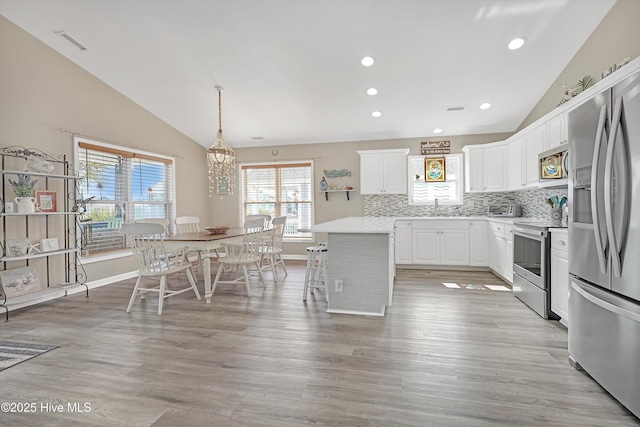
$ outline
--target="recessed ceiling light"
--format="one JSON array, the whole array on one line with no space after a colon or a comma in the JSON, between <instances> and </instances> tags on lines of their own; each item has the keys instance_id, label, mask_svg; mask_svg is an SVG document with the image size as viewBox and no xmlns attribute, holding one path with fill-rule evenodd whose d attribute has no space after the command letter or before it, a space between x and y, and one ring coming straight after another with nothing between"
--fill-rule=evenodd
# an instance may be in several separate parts
<instances>
[{"instance_id":1,"label":"recessed ceiling light","mask_svg":"<svg viewBox=\"0 0 640 427\"><path fill-rule=\"evenodd\" d=\"M486 103L482 103L479 107L480 109L485 110L490 108L491 107L491 103L484 102Z\"/></svg>"},{"instance_id":2,"label":"recessed ceiling light","mask_svg":"<svg viewBox=\"0 0 640 427\"><path fill-rule=\"evenodd\" d=\"M375 88L368 88L366 92L367 94L372 96L377 94L378 92L379 91Z\"/></svg>"},{"instance_id":3,"label":"recessed ceiling light","mask_svg":"<svg viewBox=\"0 0 640 427\"><path fill-rule=\"evenodd\" d=\"M361 62L363 66L368 67L374 64L375 61L374 60L371 56L366 56L362 58Z\"/></svg>"},{"instance_id":4,"label":"recessed ceiling light","mask_svg":"<svg viewBox=\"0 0 640 427\"><path fill-rule=\"evenodd\" d=\"M525 38L515 38L509 43L508 48L511 50L516 50L520 48L525 44L526 40Z\"/></svg>"},{"instance_id":5,"label":"recessed ceiling light","mask_svg":"<svg viewBox=\"0 0 640 427\"><path fill-rule=\"evenodd\" d=\"M375 111L371 113L372 116L376 118L381 117L382 113L379 111Z\"/></svg>"},{"instance_id":6,"label":"recessed ceiling light","mask_svg":"<svg viewBox=\"0 0 640 427\"><path fill-rule=\"evenodd\" d=\"M433 130L433 134L434 133L438 134L442 132L442 129L440 128L436 128Z\"/></svg>"}]
</instances>

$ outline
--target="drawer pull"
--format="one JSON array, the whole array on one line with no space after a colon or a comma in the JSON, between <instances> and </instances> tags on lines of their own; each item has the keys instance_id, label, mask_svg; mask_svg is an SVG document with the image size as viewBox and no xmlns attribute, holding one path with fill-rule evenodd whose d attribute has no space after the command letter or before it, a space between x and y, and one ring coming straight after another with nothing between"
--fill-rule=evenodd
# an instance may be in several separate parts
<instances>
[{"instance_id":1,"label":"drawer pull","mask_svg":"<svg viewBox=\"0 0 640 427\"><path fill-rule=\"evenodd\" d=\"M557 243L559 245L564 246L566 245L565 241L561 240L558 240Z\"/></svg>"}]
</instances>

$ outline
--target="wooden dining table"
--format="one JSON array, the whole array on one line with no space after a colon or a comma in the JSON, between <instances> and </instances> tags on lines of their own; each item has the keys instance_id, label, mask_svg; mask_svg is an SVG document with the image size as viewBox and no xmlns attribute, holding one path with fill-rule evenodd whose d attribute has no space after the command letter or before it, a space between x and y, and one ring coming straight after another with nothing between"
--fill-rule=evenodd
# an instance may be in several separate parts
<instances>
[{"instance_id":1,"label":"wooden dining table","mask_svg":"<svg viewBox=\"0 0 640 427\"><path fill-rule=\"evenodd\" d=\"M202 251L204 281L205 285L205 302L210 304L212 295L211 261L211 257L215 256L215 250L221 248L224 243L240 243L244 240L245 230L243 227L233 227L223 234L212 234L207 231L202 231L169 235L164 237L165 247L168 249L175 249L187 246L190 251Z\"/></svg>"}]
</instances>

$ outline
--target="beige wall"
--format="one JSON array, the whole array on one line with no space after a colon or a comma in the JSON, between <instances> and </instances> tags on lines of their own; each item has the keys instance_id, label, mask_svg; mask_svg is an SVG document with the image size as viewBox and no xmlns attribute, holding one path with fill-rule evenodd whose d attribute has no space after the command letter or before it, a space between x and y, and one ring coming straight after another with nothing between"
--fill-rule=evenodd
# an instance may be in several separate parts
<instances>
[{"instance_id":1,"label":"beige wall","mask_svg":"<svg viewBox=\"0 0 640 427\"><path fill-rule=\"evenodd\" d=\"M84 70L4 18L0 16L0 146L20 145L30 148L38 148L53 156L65 154L72 159L72 135L61 133L60 128L100 140L167 155L180 155L176 160L177 194L177 215L196 215L207 219L209 214L209 201L203 148ZM134 271L133 261L128 258L119 260L86 265L88 280L92 281L117 274Z\"/></svg>"},{"instance_id":2,"label":"beige wall","mask_svg":"<svg viewBox=\"0 0 640 427\"><path fill-rule=\"evenodd\" d=\"M628 57L634 59L640 56L640 0L618 0L607 15L544 95L517 130L522 129L556 108L564 92L563 84L572 85L587 75L591 75L599 79L602 72L606 70L612 65L621 62L623 58ZM567 31L571 30L571 23L567 23Z\"/></svg>"}]
</instances>

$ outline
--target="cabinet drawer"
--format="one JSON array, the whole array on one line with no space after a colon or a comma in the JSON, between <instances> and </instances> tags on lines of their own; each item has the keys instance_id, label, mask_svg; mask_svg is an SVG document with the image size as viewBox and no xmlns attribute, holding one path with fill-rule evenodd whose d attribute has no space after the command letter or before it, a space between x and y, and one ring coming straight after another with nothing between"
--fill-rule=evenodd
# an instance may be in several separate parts
<instances>
[{"instance_id":1,"label":"cabinet drawer","mask_svg":"<svg viewBox=\"0 0 640 427\"><path fill-rule=\"evenodd\" d=\"M503 235L504 235L507 224L500 222L492 222L490 223L494 234Z\"/></svg>"},{"instance_id":2,"label":"cabinet drawer","mask_svg":"<svg viewBox=\"0 0 640 427\"><path fill-rule=\"evenodd\" d=\"M514 227L513 224L504 224L504 234L507 240L513 240L513 233L512 235L513 227Z\"/></svg>"},{"instance_id":3,"label":"cabinet drawer","mask_svg":"<svg viewBox=\"0 0 640 427\"><path fill-rule=\"evenodd\" d=\"M567 252L568 248L568 237L567 233L557 232L551 232L551 248L566 252Z\"/></svg>"},{"instance_id":4,"label":"cabinet drawer","mask_svg":"<svg viewBox=\"0 0 640 427\"><path fill-rule=\"evenodd\" d=\"M432 220L412 220L412 229L425 229L448 230L469 230L469 220L439 220L436 219Z\"/></svg>"}]
</instances>

